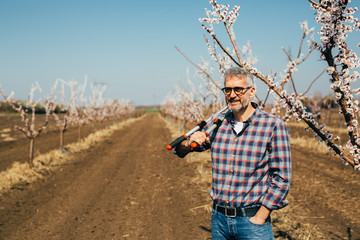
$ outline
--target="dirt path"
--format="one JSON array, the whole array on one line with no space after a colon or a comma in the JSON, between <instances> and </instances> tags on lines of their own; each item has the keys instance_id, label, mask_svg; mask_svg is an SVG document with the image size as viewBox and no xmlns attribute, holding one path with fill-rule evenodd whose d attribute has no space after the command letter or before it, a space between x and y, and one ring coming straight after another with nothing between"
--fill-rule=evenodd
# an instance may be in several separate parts
<instances>
[{"instance_id":1,"label":"dirt path","mask_svg":"<svg viewBox=\"0 0 360 240\"><path fill-rule=\"evenodd\" d=\"M132 127L120 130L109 140L104 142L84 153L78 155L77 161L64 167L46 181L39 182L28 186L22 191L16 190L6 195L0 202L0 239L190 239L206 239L210 237L210 215L201 209L191 210L189 209L203 205L209 201L207 192L200 192L197 185L192 183L190 178L195 171L193 166L165 151L164 147L170 138L170 132L163 126L159 117L154 114L149 114L143 119L134 123Z\"/></svg>"}]
</instances>

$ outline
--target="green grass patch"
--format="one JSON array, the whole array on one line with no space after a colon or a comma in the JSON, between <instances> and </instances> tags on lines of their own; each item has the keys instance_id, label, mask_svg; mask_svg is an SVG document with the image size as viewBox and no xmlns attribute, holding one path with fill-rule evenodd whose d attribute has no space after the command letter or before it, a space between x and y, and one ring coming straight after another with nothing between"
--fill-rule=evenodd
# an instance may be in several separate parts
<instances>
[{"instance_id":1,"label":"green grass patch","mask_svg":"<svg viewBox=\"0 0 360 240\"><path fill-rule=\"evenodd\" d=\"M20 116L20 114L16 112L6 111L2 111L4 112L0 111L0 117L16 116Z\"/></svg>"},{"instance_id":2,"label":"green grass patch","mask_svg":"<svg viewBox=\"0 0 360 240\"><path fill-rule=\"evenodd\" d=\"M146 109L146 112L149 113L157 113L161 111L158 109Z\"/></svg>"}]
</instances>

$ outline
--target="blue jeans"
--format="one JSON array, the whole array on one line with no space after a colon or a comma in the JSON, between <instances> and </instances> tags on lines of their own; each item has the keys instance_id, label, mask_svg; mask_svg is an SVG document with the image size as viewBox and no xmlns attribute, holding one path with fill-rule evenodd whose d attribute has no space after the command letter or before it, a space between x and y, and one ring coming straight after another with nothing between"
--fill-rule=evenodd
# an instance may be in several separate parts
<instances>
[{"instance_id":1,"label":"blue jeans","mask_svg":"<svg viewBox=\"0 0 360 240\"><path fill-rule=\"evenodd\" d=\"M226 217L223 213L215 212L213 208L211 219L211 224L212 240L228 240L232 239L237 240L242 239L246 239L273 240L274 238L273 232L272 230L270 217L266 220L265 224L260 225L252 223L248 220L252 217L236 217L234 218Z\"/></svg>"}]
</instances>

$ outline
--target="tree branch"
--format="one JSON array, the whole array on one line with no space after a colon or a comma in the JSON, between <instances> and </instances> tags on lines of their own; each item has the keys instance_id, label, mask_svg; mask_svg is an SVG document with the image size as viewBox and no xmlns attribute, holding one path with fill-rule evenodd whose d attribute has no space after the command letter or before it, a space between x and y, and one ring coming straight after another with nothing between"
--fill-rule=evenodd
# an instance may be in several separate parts
<instances>
[{"instance_id":1,"label":"tree branch","mask_svg":"<svg viewBox=\"0 0 360 240\"><path fill-rule=\"evenodd\" d=\"M188 61L202 72L211 80L218 89L222 89L221 88L207 72L202 69L196 64L189 59L177 46L175 46L176 50L178 50Z\"/></svg>"},{"instance_id":2,"label":"tree branch","mask_svg":"<svg viewBox=\"0 0 360 240\"><path fill-rule=\"evenodd\" d=\"M274 93L280 97L280 99L283 99L290 108L294 108L296 113L300 116L298 117L303 120L317 135L321 140L326 142L327 146L328 146L335 151L335 153L339 155L344 160L354 167L355 166L355 162L349 157L341 151L337 145L330 141L324 133L319 129L316 126L308 117L303 116L303 111L297 107L293 105L293 104L288 97L284 95L265 77L258 72L250 68L249 67L248 65L240 63L234 59L231 55L222 45L215 35L210 32L206 27L207 26L203 26L214 39L218 44L223 51L227 54L236 65L247 68L254 76L262 81L267 85L268 85L270 89L274 91Z\"/></svg>"},{"instance_id":3,"label":"tree branch","mask_svg":"<svg viewBox=\"0 0 360 240\"><path fill-rule=\"evenodd\" d=\"M224 24L228 34L233 46L239 61L241 64L241 59L240 55L238 51L238 49L232 34L231 33L229 28L226 22L224 22Z\"/></svg>"},{"instance_id":4,"label":"tree branch","mask_svg":"<svg viewBox=\"0 0 360 240\"><path fill-rule=\"evenodd\" d=\"M320 6L320 3L316 2L312 0L308 0L309 2L317 6Z\"/></svg>"},{"instance_id":5,"label":"tree branch","mask_svg":"<svg viewBox=\"0 0 360 240\"><path fill-rule=\"evenodd\" d=\"M304 96L310 89L315 82L325 73L326 69L324 69L311 83L308 88L304 93L300 94L300 96Z\"/></svg>"}]
</instances>

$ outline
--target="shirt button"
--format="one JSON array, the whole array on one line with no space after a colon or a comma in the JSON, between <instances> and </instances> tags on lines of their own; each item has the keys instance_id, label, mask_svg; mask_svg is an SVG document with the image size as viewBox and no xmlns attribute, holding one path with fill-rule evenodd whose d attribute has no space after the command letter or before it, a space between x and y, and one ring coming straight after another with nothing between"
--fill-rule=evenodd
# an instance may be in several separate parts
<instances>
[{"instance_id":1,"label":"shirt button","mask_svg":"<svg viewBox=\"0 0 360 240\"><path fill-rule=\"evenodd\" d=\"M235 171L232 169L229 171L232 173Z\"/></svg>"}]
</instances>

